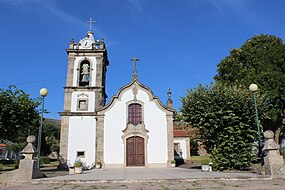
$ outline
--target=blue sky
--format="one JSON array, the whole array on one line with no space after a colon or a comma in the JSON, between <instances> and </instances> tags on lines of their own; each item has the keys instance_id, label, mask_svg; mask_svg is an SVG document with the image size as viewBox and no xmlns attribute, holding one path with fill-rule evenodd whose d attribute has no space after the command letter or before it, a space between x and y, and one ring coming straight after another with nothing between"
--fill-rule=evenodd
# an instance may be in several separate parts
<instances>
[{"instance_id":1,"label":"blue sky","mask_svg":"<svg viewBox=\"0 0 285 190\"><path fill-rule=\"evenodd\" d=\"M138 68L138 74L140 82L150 87L164 104L167 99L167 87L171 88L175 108L177 109L181 106L180 97L185 96L188 89L195 88L199 83L208 84L213 81L213 77L216 73L216 66L223 58L229 54L230 49L241 46L245 41L254 35L263 33L275 35L285 40L285 1L280 0L166 0L32 0L0 0L1 45L0 50L1 59L0 78L0 88L7 88L8 85L13 84L27 93L33 98L39 97L40 88L45 87L49 89L49 94L46 99L46 108L50 113L45 117L60 118L57 112L63 111L64 88L67 66L67 55L65 51L71 39L78 41L84 37L89 28L87 21L91 15L97 22L93 27L95 38L104 38L107 47L110 64L107 73L107 83L106 88L109 99L124 85L131 81L133 66L130 60L133 56L139 57Z\"/></svg>"}]
</instances>

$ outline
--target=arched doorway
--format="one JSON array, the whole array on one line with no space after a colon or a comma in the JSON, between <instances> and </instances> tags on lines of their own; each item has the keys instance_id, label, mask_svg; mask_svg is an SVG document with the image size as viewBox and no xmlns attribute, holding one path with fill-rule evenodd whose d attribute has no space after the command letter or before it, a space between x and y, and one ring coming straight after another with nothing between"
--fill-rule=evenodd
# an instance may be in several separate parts
<instances>
[{"instance_id":1,"label":"arched doorway","mask_svg":"<svg viewBox=\"0 0 285 190\"><path fill-rule=\"evenodd\" d=\"M136 136L135 137L131 137L126 140L126 161L127 161L126 165L129 166L145 166L145 155L144 138Z\"/></svg>"}]
</instances>

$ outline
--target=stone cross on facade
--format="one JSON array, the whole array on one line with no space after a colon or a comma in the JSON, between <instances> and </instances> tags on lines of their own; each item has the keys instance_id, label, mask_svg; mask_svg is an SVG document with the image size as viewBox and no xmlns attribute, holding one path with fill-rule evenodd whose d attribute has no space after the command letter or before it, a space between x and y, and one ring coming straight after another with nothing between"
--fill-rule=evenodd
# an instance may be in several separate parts
<instances>
[{"instance_id":1,"label":"stone cross on facade","mask_svg":"<svg viewBox=\"0 0 285 190\"><path fill-rule=\"evenodd\" d=\"M137 80L137 75L136 66L136 62L140 60L134 56L130 61L132 61L134 64L134 68L132 80L133 78L133 80Z\"/></svg>"},{"instance_id":2,"label":"stone cross on facade","mask_svg":"<svg viewBox=\"0 0 285 190\"><path fill-rule=\"evenodd\" d=\"M93 21L91 16L89 20L90 21L85 21L89 23L89 30L92 31L92 24L97 22L94 20Z\"/></svg>"}]
</instances>

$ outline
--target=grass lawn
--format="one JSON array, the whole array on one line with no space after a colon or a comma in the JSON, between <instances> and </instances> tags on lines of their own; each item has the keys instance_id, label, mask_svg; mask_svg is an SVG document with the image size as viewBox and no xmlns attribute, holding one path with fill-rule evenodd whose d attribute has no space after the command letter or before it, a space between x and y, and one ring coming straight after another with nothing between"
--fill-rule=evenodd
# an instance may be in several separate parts
<instances>
[{"instance_id":1,"label":"grass lawn","mask_svg":"<svg viewBox=\"0 0 285 190\"><path fill-rule=\"evenodd\" d=\"M5 171L10 171L18 168L18 165L16 164L3 164L5 165L1 164L0 165L0 173L7 172Z\"/></svg>"},{"instance_id":2,"label":"grass lawn","mask_svg":"<svg viewBox=\"0 0 285 190\"><path fill-rule=\"evenodd\" d=\"M207 163L212 162L212 158L211 160L210 156L191 156L191 160L194 161L196 161L202 164L209 164Z\"/></svg>"},{"instance_id":3,"label":"grass lawn","mask_svg":"<svg viewBox=\"0 0 285 190\"><path fill-rule=\"evenodd\" d=\"M41 171L45 173L48 176L46 177L60 176L64 175L68 175L68 171L65 171L57 170L58 163L59 165L58 161L54 161L47 164L42 164L41 167ZM0 164L0 174L4 174L6 172L14 170L18 168L17 164Z\"/></svg>"},{"instance_id":4,"label":"grass lawn","mask_svg":"<svg viewBox=\"0 0 285 190\"><path fill-rule=\"evenodd\" d=\"M47 164L41 164L41 168L44 167L42 168L51 167L57 167L59 163L58 161L53 161Z\"/></svg>"}]
</instances>

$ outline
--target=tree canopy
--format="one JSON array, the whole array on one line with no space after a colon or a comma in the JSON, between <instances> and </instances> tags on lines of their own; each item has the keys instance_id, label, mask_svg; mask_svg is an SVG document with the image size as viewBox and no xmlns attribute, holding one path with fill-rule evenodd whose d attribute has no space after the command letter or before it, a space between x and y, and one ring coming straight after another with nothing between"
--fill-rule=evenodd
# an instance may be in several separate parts
<instances>
[{"instance_id":1,"label":"tree canopy","mask_svg":"<svg viewBox=\"0 0 285 190\"><path fill-rule=\"evenodd\" d=\"M248 40L239 48L235 48L231 50L229 55L220 62L217 69L218 73L214 78L216 83L209 86L200 86L192 90L188 90L187 96L182 98L182 106L181 111L186 121L190 122L193 127L199 128L199 137L213 156L213 160L216 168L221 170L226 169L244 169L254 161L255 157L252 150L254 141L257 141L257 129L254 118L255 114L253 103L253 97L248 88L250 84L254 83L258 85L259 89L256 93L260 123L265 129L275 130L275 140L279 143L278 139L282 125L282 116L285 117L285 90L283 82L285 81L285 45L281 38L270 35L261 34L254 36Z\"/></svg>"},{"instance_id":2,"label":"tree canopy","mask_svg":"<svg viewBox=\"0 0 285 190\"><path fill-rule=\"evenodd\" d=\"M13 142L9 146L10 149L17 151L21 150L26 144L26 140L27 136L32 135L38 136L38 132L40 124L39 121L39 112L37 109L41 102L37 99L30 98L29 94L26 94L23 90L19 90L16 86L11 85L6 89L0 89L0 129L1 133L0 140L7 140ZM43 119L42 143L41 141L42 148L41 154L47 155L53 151L59 152L59 145L60 121L53 119Z\"/></svg>"},{"instance_id":3,"label":"tree canopy","mask_svg":"<svg viewBox=\"0 0 285 190\"><path fill-rule=\"evenodd\" d=\"M1 139L11 141L17 143L23 143L29 134L37 134L37 130L38 130L37 126L38 113L36 109L39 104L39 100L31 99L28 94L14 86L10 86L5 90L0 88L0 123Z\"/></svg>"},{"instance_id":4,"label":"tree canopy","mask_svg":"<svg viewBox=\"0 0 285 190\"><path fill-rule=\"evenodd\" d=\"M230 51L230 55L223 59L218 65L218 74L214 77L217 82L221 82L225 84L232 85L242 85L248 87L251 83L255 83L259 86L262 93L266 92L269 97L276 98L274 97L285 99L285 90L283 82L285 79L284 71L285 73L285 45L282 40L283 39L270 35L261 34L263 35L257 35L248 40L239 48L235 48Z\"/></svg>"},{"instance_id":5,"label":"tree canopy","mask_svg":"<svg viewBox=\"0 0 285 190\"><path fill-rule=\"evenodd\" d=\"M214 77L217 82L226 85L231 85L244 86L246 89L252 83L257 84L260 90L260 93L266 95L267 101L271 106L271 116L270 120L263 121L265 124L265 128L279 131L282 125L281 120L281 115L285 107L285 90L284 86L285 76L285 45L282 39L271 35L261 34L262 35L257 35L248 40L239 48L235 48L230 51L230 55L223 59L218 65L218 74ZM280 136L277 131L276 136Z\"/></svg>"},{"instance_id":6,"label":"tree canopy","mask_svg":"<svg viewBox=\"0 0 285 190\"><path fill-rule=\"evenodd\" d=\"M182 107L181 111L186 121L190 122L193 127L199 128L199 138L206 146L211 153L213 158L215 168L220 170L227 169L244 169L249 166L255 159L255 157L252 150L254 141L257 139L257 131L254 118L255 112L253 105L253 100L251 94L247 89L220 85L212 85L210 86L200 86L192 90L188 90L188 93L186 97L182 98ZM263 101L263 97L258 97L258 103L263 106L259 108L265 109L267 108ZM266 117L265 115L261 115L262 118Z\"/></svg>"}]
</instances>

